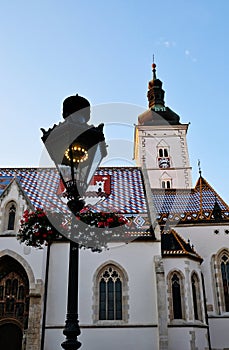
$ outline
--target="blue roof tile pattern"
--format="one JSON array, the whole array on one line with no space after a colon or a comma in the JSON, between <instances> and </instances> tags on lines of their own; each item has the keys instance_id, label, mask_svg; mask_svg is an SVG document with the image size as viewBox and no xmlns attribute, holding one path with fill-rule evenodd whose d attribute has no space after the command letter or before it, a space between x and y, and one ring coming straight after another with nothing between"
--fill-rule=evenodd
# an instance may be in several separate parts
<instances>
[{"instance_id":1,"label":"blue roof tile pattern","mask_svg":"<svg viewBox=\"0 0 229 350\"><path fill-rule=\"evenodd\" d=\"M168 219L171 221L180 219L178 221L206 220L214 218L214 207L216 203L223 213L223 219L229 220L229 207L207 182L206 180L200 177L196 184L195 188L189 190L185 189L152 189L152 198L159 221ZM98 169L95 175L109 177L110 179L110 190L108 195L104 197L102 201L93 206L94 211L113 211L136 217L139 215L148 223L148 212L143 179L140 168L134 167L104 167ZM42 208L46 208L59 211L68 210L65 203L57 195L60 183L60 176L55 168L10 168L6 169L0 169L0 197L3 196L5 190L15 178L34 209Z\"/></svg>"},{"instance_id":2,"label":"blue roof tile pattern","mask_svg":"<svg viewBox=\"0 0 229 350\"><path fill-rule=\"evenodd\" d=\"M101 168L97 170L96 175L109 175L111 180L111 192L104 201L97 204L94 208L99 211L103 210L116 211L125 214L134 214L143 213L147 214L147 206L144 191L144 186L140 169L138 168L131 167L129 168ZM0 182L4 177L4 181L8 176L11 181L16 178L30 202L35 209L42 208L50 208L58 210L66 210L66 205L62 202L57 194L60 181L59 175L55 168L30 168L22 169L18 168L10 169L0 169ZM4 193L4 187L3 185L1 195ZM5 181L6 185L9 185L9 181Z\"/></svg>"},{"instance_id":3,"label":"blue roof tile pattern","mask_svg":"<svg viewBox=\"0 0 229 350\"><path fill-rule=\"evenodd\" d=\"M168 216L169 219L173 220L173 219L177 220L179 214L179 219L184 221L189 220L205 219L207 220L212 218L212 214L214 214L214 209L216 202L223 214L224 219L229 219L229 207L208 183L204 178L200 177L197 182L195 188L189 190L187 189L181 190L183 189L152 189L152 196L155 208L157 214L159 219L163 217Z\"/></svg>"}]
</instances>

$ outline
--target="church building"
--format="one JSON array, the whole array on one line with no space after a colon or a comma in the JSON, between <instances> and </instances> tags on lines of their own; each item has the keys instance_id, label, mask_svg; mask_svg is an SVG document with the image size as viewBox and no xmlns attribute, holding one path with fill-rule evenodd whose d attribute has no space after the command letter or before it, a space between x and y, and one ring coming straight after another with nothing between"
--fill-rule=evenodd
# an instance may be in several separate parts
<instances>
[{"instance_id":1,"label":"church building","mask_svg":"<svg viewBox=\"0 0 229 350\"><path fill-rule=\"evenodd\" d=\"M82 350L114 350L118 348L129 350L229 350L229 207L202 175L201 170L197 182L193 185L186 137L189 125L182 123L182 118L166 105L161 81L156 76L156 66L153 62L152 69L153 75L148 87L148 109L139 116L135 116L134 153L136 167L99 167L85 196L88 204L96 213L113 211L125 217L124 231L126 239L113 239L102 252L85 249L80 249L79 292L79 318L81 333L79 337ZM28 246L17 239L21 221L25 212L54 208L61 209L63 205L59 174L54 168L0 168L0 350L62 350L61 344L65 339L63 332L66 316L68 279L69 241L61 236L41 249Z\"/></svg>"}]
</instances>

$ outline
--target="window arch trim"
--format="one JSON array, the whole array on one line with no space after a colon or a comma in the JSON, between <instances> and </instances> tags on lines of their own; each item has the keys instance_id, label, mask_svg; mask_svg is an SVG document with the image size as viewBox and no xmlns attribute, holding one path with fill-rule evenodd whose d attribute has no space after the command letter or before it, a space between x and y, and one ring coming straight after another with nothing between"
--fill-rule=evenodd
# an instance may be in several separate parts
<instances>
[{"instance_id":1,"label":"window arch trim","mask_svg":"<svg viewBox=\"0 0 229 350\"><path fill-rule=\"evenodd\" d=\"M97 268L94 274L93 281L93 322L99 324L118 324L127 323L129 318L128 309L128 298L129 300L128 292L129 288L128 287L128 275L124 268L121 265L114 261L111 260L104 263ZM99 299L100 297L100 292L99 288L100 278L103 272L110 267L114 267L112 268L117 271L121 278L122 284L122 308L121 312L122 316L121 319L111 319L113 320L105 319L101 320L100 317L100 307L99 309L100 303Z\"/></svg>"},{"instance_id":2,"label":"window arch trim","mask_svg":"<svg viewBox=\"0 0 229 350\"><path fill-rule=\"evenodd\" d=\"M228 271L227 283L227 287L224 283L222 275L221 265L223 256L226 256L228 259L228 265L229 263L229 249L225 247L221 249L216 253L216 254L212 256L212 264L214 280L215 291L214 296L215 294L215 301L216 311L218 314L222 314L226 312L229 312L229 299L225 300L226 296L225 295L225 288L227 289L226 291L228 295L229 293L229 273Z\"/></svg>"},{"instance_id":3,"label":"window arch trim","mask_svg":"<svg viewBox=\"0 0 229 350\"><path fill-rule=\"evenodd\" d=\"M194 320L201 321L203 321L202 298L201 300L201 287L200 278L197 272L196 271L192 271L191 276L191 289L193 308L193 316Z\"/></svg>"},{"instance_id":4,"label":"window arch trim","mask_svg":"<svg viewBox=\"0 0 229 350\"><path fill-rule=\"evenodd\" d=\"M184 284L185 278L183 274L180 270L176 269L169 272L167 276L168 294L169 315L169 317L170 321L174 320L178 320L181 319L186 320L185 300L185 291ZM174 310L174 294L173 282L172 280L175 275L179 278L179 286L180 286L179 290L180 294L180 298L181 318L177 318L179 310Z\"/></svg>"},{"instance_id":5,"label":"window arch trim","mask_svg":"<svg viewBox=\"0 0 229 350\"><path fill-rule=\"evenodd\" d=\"M3 222L3 231L16 231L17 219L17 212L18 208L17 204L15 200L11 199L4 205L4 216L5 218Z\"/></svg>"}]
</instances>

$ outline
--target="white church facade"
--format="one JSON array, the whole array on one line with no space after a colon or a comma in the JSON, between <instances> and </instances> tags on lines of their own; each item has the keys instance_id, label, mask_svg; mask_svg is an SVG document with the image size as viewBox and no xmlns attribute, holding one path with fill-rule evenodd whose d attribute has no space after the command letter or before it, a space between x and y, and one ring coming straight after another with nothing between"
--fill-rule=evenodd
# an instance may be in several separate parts
<instances>
[{"instance_id":1,"label":"white church facade","mask_svg":"<svg viewBox=\"0 0 229 350\"><path fill-rule=\"evenodd\" d=\"M136 167L102 167L98 169L88 192L91 197L103 199L92 207L99 212L113 210L125 216L128 221L125 229L129 238L128 242L111 242L108 249L98 253L85 248L80 250L79 295L79 315L81 334L79 338L83 349L103 350L107 349L146 350L229 350L229 238L229 207L201 175L193 187L186 135L188 130L188 124L182 124L178 115L165 105L162 83L156 76L156 67L153 63L153 78L149 83L148 93L149 109L139 116L135 131L134 150ZM16 238L24 210L46 209L51 202L58 206L61 200L59 194L59 176L54 169L9 169L0 169L0 350L51 350L62 349L60 344L64 341L63 329L65 323L67 302L69 241L60 238L42 249L35 249L19 242Z\"/></svg>"}]
</instances>

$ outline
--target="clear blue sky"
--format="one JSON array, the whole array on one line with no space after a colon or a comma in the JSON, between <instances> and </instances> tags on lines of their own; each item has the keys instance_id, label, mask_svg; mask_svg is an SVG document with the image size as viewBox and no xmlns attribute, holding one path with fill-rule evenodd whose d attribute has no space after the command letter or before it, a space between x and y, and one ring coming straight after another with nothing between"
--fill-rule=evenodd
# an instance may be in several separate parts
<instances>
[{"instance_id":1,"label":"clear blue sky","mask_svg":"<svg viewBox=\"0 0 229 350\"><path fill-rule=\"evenodd\" d=\"M0 26L1 60L0 71L1 159L0 166L18 167L38 166L42 149L40 138L40 127L46 128L61 120L61 103L66 96L77 93L87 97L93 105L107 104L115 102L122 102L147 108L147 85L151 75L152 54L157 64L157 75L163 81L166 94L166 104L181 116L182 123L191 122L188 137L191 163L193 167L193 183L198 177L197 160L201 160L203 175L225 200L229 201L228 177L229 169L227 140L229 127L227 104L229 97L228 83L229 79L229 48L228 1L199 0L129 1L106 1L48 0L32 1L2 0L0 6ZM124 115L116 120L132 124L137 121L137 115L133 115L131 120Z\"/></svg>"}]
</instances>

